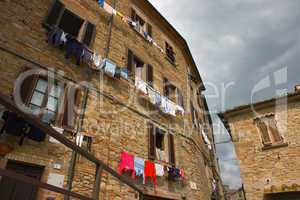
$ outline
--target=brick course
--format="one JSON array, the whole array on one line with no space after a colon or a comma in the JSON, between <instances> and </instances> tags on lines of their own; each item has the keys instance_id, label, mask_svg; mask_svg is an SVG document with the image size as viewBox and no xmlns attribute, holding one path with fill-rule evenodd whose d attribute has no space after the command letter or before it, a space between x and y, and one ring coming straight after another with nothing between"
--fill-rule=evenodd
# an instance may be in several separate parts
<instances>
[{"instance_id":1,"label":"brick course","mask_svg":"<svg viewBox=\"0 0 300 200\"><path fill-rule=\"evenodd\" d=\"M207 149L198 130L193 129L190 114L188 110L189 101L192 97L190 93L187 78L187 67L191 65L176 37L165 31L160 22L151 21L153 28L153 37L162 47L166 39L173 42L176 54L177 68L173 66L160 51L147 42L144 38L118 18L114 16L108 58L120 66L127 66L127 53L128 47L145 62L154 66L154 87L163 94L163 77L167 77L176 87L180 88L185 100L186 113L184 117L173 117L157 112L144 100L136 95L133 83L123 80L112 79L98 72L93 72L85 66L76 66L74 60L65 60L64 55L64 50L52 46L46 42L46 30L41 26L51 5L52 0L25 0L21 1L13 0L1 0L0 5L0 45L14 51L43 65L63 72L65 76L77 82L89 80L95 89L89 93L83 128L85 132L93 135L93 140L91 152L99 159L103 161L117 171L121 151L125 150L139 157L148 158L148 141L147 122L152 121L157 126L165 130L169 129L175 136L175 144L176 166L185 170L186 177L185 181L173 182L164 177L159 179L157 189L137 182L147 193L172 199L180 199L185 196L189 199L197 199L206 200L211 199L212 188L210 182L217 169L213 169L215 164L215 159L211 161L214 165L206 172L204 159L210 159L212 155ZM17 139L7 136L0 139L16 147L6 158L45 166L42 181L46 182L50 173L57 173L65 175L65 185L67 180L71 151L62 145L49 143L49 139L42 143L26 140L23 146L17 146ZM69 0L62 0L67 8L96 25L96 34L93 49L101 55L104 55L107 43L110 16L92 0L73 1ZM0 85L1 92L9 96L12 94L15 80L26 67L37 67L37 66L0 50L0 68L1 72ZM73 191L89 196L92 192L95 167L81 156L76 163ZM120 183L109 175L104 172L101 187L101 199L137 199L134 191ZM132 2L128 0L116 1L116 7L129 17ZM55 196L58 200L64 197L40 189L39 199L44 199L49 196ZM53 169L53 163L62 163L62 170ZM189 185L190 181L196 182L198 190L192 190ZM118 102L103 97L103 93L118 100ZM192 72L196 73L195 68L189 67ZM128 107L123 107L119 102L125 103ZM209 137L212 138L212 129L210 129ZM111 6L113 1L107 1ZM205 120L205 115L200 117ZM139 8L142 12L145 8Z\"/></svg>"}]
</instances>

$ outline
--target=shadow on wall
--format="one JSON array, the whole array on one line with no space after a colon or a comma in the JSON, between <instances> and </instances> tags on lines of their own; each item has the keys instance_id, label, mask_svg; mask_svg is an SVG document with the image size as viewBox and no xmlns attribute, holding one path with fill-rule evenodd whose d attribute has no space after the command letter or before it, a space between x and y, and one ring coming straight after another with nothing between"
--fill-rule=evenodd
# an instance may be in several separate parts
<instances>
[{"instance_id":1,"label":"shadow on wall","mask_svg":"<svg viewBox=\"0 0 300 200\"><path fill-rule=\"evenodd\" d=\"M300 198L300 192L291 192L287 193L283 193L273 194L265 195L264 200L299 200Z\"/></svg>"}]
</instances>

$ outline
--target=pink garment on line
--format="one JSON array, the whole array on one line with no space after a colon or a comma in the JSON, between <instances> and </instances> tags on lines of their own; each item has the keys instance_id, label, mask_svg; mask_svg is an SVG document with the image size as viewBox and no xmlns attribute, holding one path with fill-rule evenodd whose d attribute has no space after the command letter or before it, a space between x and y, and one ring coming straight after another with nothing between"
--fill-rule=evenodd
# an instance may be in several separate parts
<instances>
[{"instance_id":1,"label":"pink garment on line","mask_svg":"<svg viewBox=\"0 0 300 200\"><path fill-rule=\"evenodd\" d=\"M119 166L119 174L122 175L122 173L124 170L127 171L129 170L132 171L132 178L135 178L134 161L134 156L124 151L124 152L121 153L121 158Z\"/></svg>"}]
</instances>

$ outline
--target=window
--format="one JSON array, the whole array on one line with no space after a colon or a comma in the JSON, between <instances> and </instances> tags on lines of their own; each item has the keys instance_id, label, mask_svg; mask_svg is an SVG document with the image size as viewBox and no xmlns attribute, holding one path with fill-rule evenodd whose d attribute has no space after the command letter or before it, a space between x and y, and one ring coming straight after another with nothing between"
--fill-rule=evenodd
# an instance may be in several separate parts
<instances>
[{"instance_id":1,"label":"window","mask_svg":"<svg viewBox=\"0 0 300 200\"><path fill-rule=\"evenodd\" d=\"M92 141L92 137L88 136L83 136L82 148L86 149L87 151L91 152Z\"/></svg>"},{"instance_id":2,"label":"window","mask_svg":"<svg viewBox=\"0 0 300 200\"><path fill-rule=\"evenodd\" d=\"M155 131L156 135L155 136L156 144L156 148L163 151L165 149L164 144L164 139L165 133L160 129L156 128Z\"/></svg>"},{"instance_id":3,"label":"window","mask_svg":"<svg viewBox=\"0 0 300 200\"><path fill-rule=\"evenodd\" d=\"M152 39L152 26L150 24L146 23L144 19L138 15L134 9L132 9L132 17L133 21L137 23L137 26L135 28L137 31L143 35L144 35L144 32L148 33L148 34Z\"/></svg>"},{"instance_id":4,"label":"window","mask_svg":"<svg viewBox=\"0 0 300 200\"><path fill-rule=\"evenodd\" d=\"M33 93L31 98L29 102L29 106L34 114L40 116L41 116L42 121L49 124L54 120L57 113L59 102L60 97L62 93L63 88L57 85L49 85L48 87L48 83L47 81L43 79L39 79L34 89L33 88ZM44 111L42 115L40 111L44 108Z\"/></svg>"},{"instance_id":5,"label":"window","mask_svg":"<svg viewBox=\"0 0 300 200\"><path fill-rule=\"evenodd\" d=\"M175 61L175 53L172 46L167 42L165 43L166 51L167 56L172 63L175 63L176 59Z\"/></svg>"},{"instance_id":6,"label":"window","mask_svg":"<svg viewBox=\"0 0 300 200\"><path fill-rule=\"evenodd\" d=\"M183 109L184 107L184 99L182 94L180 90L177 88L176 92L177 90L177 101L178 105L182 107Z\"/></svg>"},{"instance_id":7,"label":"window","mask_svg":"<svg viewBox=\"0 0 300 200\"><path fill-rule=\"evenodd\" d=\"M142 61L134 55L132 51L129 48L128 52L128 56L127 69L129 73L129 76L133 79L135 79L135 77L142 79L143 73L144 62Z\"/></svg>"},{"instance_id":8,"label":"window","mask_svg":"<svg viewBox=\"0 0 300 200\"><path fill-rule=\"evenodd\" d=\"M45 21L46 26L49 27L56 26L60 28L65 32L73 36L88 46L90 46L93 42L95 35L95 25L87 21L86 21L77 15L66 8L65 7L60 1L56 0L54 0L54 2Z\"/></svg>"},{"instance_id":9,"label":"window","mask_svg":"<svg viewBox=\"0 0 300 200\"><path fill-rule=\"evenodd\" d=\"M164 96L165 96L171 100L171 101L176 102L176 98L177 96L176 91L176 87L170 83L168 79L166 78L162 79L164 80Z\"/></svg>"},{"instance_id":10,"label":"window","mask_svg":"<svg viewBox=\"0 0 300 200\"><path fill-rule=\"evenodd\" d=\"M175 155L174 140L174 136L170 134L167 135L166 132L156 127L152 124L149 124L148 130L149 134L149 159L154 160L169 161L170 164L175 165ZM168 155L166 153L165 143L165 139L167 139L168 139ZM166 138L166 134L168 137ZM167 155L168 156L168 160L167 157Z\"/></svg>"},{"instance_id":11,"label":"window","mask_svg":"<svg viewBox=\"0 0 300 200\"><path fill-rule=\"evenodd\" d=\"M153 73L153 67L151 65L147 65L147 75L146 73L147 80L146 81L148 84L149 85L152 87L153 87L153 80L154 82Z\"/></svg>"},{"instance_id":12,"label":"window","mask_svg":"<svg viewBox=\"0 0 300 200\"><path fill-rule=\"evenodd\" d=\"M190 109L192 120L193 123L195 127L198 127L198 119L199 121L197 113L193 105L193 103L191 100L190 105Z\"/></svg>"},{"instance_id":13,"label":"window","mask_svg":"<svg viewBox=\"0 0 300 200\"><path fill-rule=\"evenodd\" d=\"M63 127L65 129L69 129L72 131L75 127L75 122L79 116L76 108L79 107L81 100L81 96L82 90L73 86L67 86L66 84L55 81L48 82L46 78L37 75L33 75L25 79L22 84L21 89L21 96L24 104L28 106L32 111L32 113L40 118L44 122L48 124L52 124L59 127Z\"/></svg>"},{"instance_id":14,"label":"window","mask_svg":"<svg viewBox=\"0 0 300 200\"><path fill-rule=\"evenodd\" d=\"M173 166L177 165L176 164L175 159L175 151L174 136L172 134L168 134L169 150L169 163Z\"/></svg>"},{"instance_id":15,"label":"window","mask_svg":"<svg viewBox=\"0 0 300 200\"><path fill-rule=\"evenodd\" d=\"M144 62L139 59L140 58L134 57L133 64L134 64L135 72L135 77L141 80L145 80L143 78L143 76Z\"/></svg>"},{"instance_id":16,"label":"window","mask_svg":"<svg viewBox=\"0 0 300 200\"><path fill-rule=\"evenodd\" d=\"M256 123L258 128L259 129L261 134L262 140L264 146L269 146L271 145L283 143L283 138L280 134L277 127L276 121L273 115L270 117L266 117L258 119L256 119Z\"/></svg>"},{"instance_id":17,"label":"window","mask_svg":"<svg viewBox=\"0 0 300 200\"><path fill-rule=\"evenodd\" d=\"M180 90L175 86L171 84L167 78L165 78L163 79L164 89L164 96L166 97L175 103L176 103L183 108L184 108L184 101L183 96Z\"/></svg>"},{"instance_id":18,"label":"window","mask_svg":"<svg viewBox=\"0 0 300 200\"><path fill-rule=\"evenodd\" d=\"M153 73L154 75L153 67L150 65L145 65L145 63L140 59L136 56L135 56L131 50L128 50L128 61L127 68L130 76L133 80L136 78L143 80L148 83L148 85L152 86L153 88L154 77Z\"/></svg>"}]
</instances>

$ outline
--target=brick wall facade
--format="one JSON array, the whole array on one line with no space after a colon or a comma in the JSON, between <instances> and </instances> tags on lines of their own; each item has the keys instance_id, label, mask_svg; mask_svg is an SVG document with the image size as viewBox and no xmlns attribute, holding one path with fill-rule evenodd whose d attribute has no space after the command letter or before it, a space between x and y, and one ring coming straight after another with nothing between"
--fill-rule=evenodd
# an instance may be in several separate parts
<instances>
[{"instance_id":1,"label":"brick wall facade","mask_svg":"<svg viewBox=\"0 0 300 200\"><path fill-rule=\"evenodd\" d=\"M269 100L265 102L259 103L253 105L254 111L250 109L250 106L241 107L224 113L223 117L228 121L241 171L241 176L244 184L247 199L256 200L268 199L268 196L271 195L270 199L298 199L300 195L294 192L299 192L300 187L299 164L297 157L299 157L299 136L298 132L299 124L299 110L300 106L299 99L299 93L289 95L287 98L284 97L277 100ZM279 144L263 145L261 132L255 122L259 117L272 116L275 118L278 130L283 139ZM271 196L278 193L280 196Z\"/></svg>"},{"instance_id":2,"label":"brick wall facade","mask_svg":"<svg viewBox=\"0 0 300 200\"><path fill-rule=\"evenodd\" d=\"M8 0L1 0L0 5L0 39L1 47L11 50L45 66L64 73L64 77L57 78L67 82L66 77L77 83L85 81L92 83L94 89L89 91L86 110L84 115L83 132L90 134L93 138L91 152L98 158L117 171L120 158L120 153L125 150L137 156L148 159L148 126L149 122L175 136L175 146L176 166L184 170L186 178L182 181L173 182L164 177L158 178L158 186L154 189L150 184L144 185L137 181L138 185L150 195L163 197L171 199L193 199L210 200L212 191L211 182L213 178L217 179L218 172L213 154L214 150L209 151L203 140L199 131L193 127L189 110L189 104L190 98L196 106L199 101L191 94L188 82L188 70L197 77L198 73L191 64L176 34L168 32L168 27L162 27L160 22L151 18L153 11L145 10L146 8L129 0L116 1L116 8L126 15L130 17L132 7L141 12L153 27L153 37L162 47L167 40L173 45L176 56L176 67L168 61L162 53L118 17L113 17L111 35L109 29L109 23L112 17L98 6L97 2L92 0L84 0L80 1L66 0L61 1L68 9L96 26L96 33L94 42L91 48L102 56L108 53L108 58L120 66L126 67L128 48L144 62L152 65L154 69L154 87L163 94L163 78L165 77L181 91L184 97L185 113L184 117L173 117L157 111L135 92L134 84L125 80L113 79L99 72L91 71L86 65L76 66L74 60L65 60L64 55L64 50L53 46L46 42L46 31L42 25L53 2L52 0L26 0L22 1ZM65 176L65 184L66 186L71 155L71 151L62 145L50 143L48 137L45 142L39 143L26 140L22 146L17 145L17 139L3 134L0 141L8 143L14 147L14 151L6 156L5 160L15 160L38 165L46 167L41 181L47 182L50 173L57 173ZM8 96L12 95L15 81L19 75L26 67L38 68L40 67L13 55L0 51L0 67L1 71L0 90ZM91 196L94 178L95 166L87 161L82 157L78 157L76 164L73 186L73 191L86 195ZM107 199L137 199L136 193L104 172L101 188L100 198ZM62 200L62 196L47 191L39 190L39 199L45 199L51 195ZM200 112L203 123L208 123L207 116ZM198 189L191 189L190 182L196 183ZM62 169L54 169L53 164L61 164ZM208 129L209 136L212 142L212 127ZM112 5L113 1L105 1ZM68 136L72 141L75 137ZM199 85L202 81L197 79ZM168 144L165 148L168 152Z\"/></svg>"}]
</instances>

